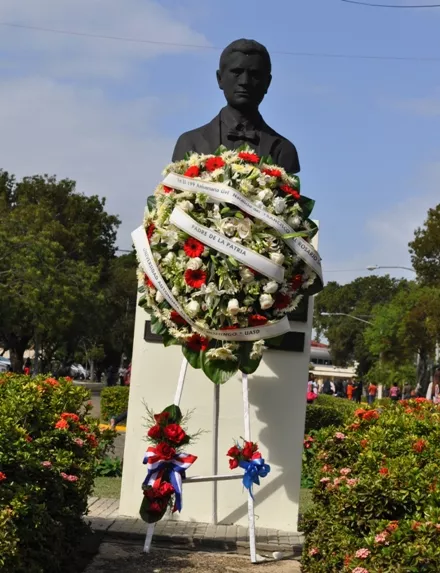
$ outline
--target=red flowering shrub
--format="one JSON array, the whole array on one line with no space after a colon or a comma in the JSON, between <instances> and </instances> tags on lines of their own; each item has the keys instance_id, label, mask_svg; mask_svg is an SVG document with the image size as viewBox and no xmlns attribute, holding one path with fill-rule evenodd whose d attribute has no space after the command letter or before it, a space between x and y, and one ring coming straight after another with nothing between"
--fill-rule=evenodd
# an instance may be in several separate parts
<instances>
[{"instance_id":1,"label":"red flowering shrub","mask_svg":"<svg viewBox=\"0 0 440 573\"><path fill-rule=\"evenodd\" d=\"M313 493L314 505L305 515L302 524L306 539L302 563L304 573L337 573L439 572L440 566L440 408L429 402L412 400L384 406L377 409L358 409L342 428L325 428L314 434L314 441L307 452L313 451L314 485Z\"/></svg>"},{"instance_id":2,"label":"red flowering shrub","mask_svg":"<svg viewBox=\"0 0 440 573\"><path fill-rule=\"evenodd\" d=\"M97 422L89 417L89 392L72 384L70 380L5 374L0 375L0 570L9 573L60 573L66 564L74 563L78 545L87 530L83 517L87 510L87 500L92 491L96 468L104 453L102 443L108 443L114 432L101 433Z\"/></svg>"}]
</instances>

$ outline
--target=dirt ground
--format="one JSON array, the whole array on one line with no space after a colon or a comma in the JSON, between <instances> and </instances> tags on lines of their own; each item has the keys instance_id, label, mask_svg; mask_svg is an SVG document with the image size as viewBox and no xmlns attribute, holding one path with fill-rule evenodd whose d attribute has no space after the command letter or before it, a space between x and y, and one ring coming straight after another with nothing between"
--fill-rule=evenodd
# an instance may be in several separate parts
<instances>
[{"instance_id":1,"label":"dirt ground","mask_svg":"<svg viewBox=\"0 0 440 573\"><path fill-rule=\"evenodd\" d=\"M261 573L300 573L299 563L292 560L284 560L260 563L256 565L252 565L249 559L244 556L239 556L217 553L210 553L175 551L164 549L155 549L148 555L143 554L141 545L118 541L102 543L99 553L83 573L190 573L201 572L224 573L243 573L257 570Z\"/></svg>"}]
</instances>

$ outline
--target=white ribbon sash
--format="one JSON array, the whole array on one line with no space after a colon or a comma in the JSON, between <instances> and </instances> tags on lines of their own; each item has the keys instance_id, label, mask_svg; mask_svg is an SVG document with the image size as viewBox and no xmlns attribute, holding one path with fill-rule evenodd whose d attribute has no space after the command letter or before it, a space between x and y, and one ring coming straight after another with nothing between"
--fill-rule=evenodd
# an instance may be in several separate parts
<instances>
[{"instance_id":1,"label":"white ribbon sash","mask_svg":"<svg viewBox=\"0 0 440 573\"><path fill-rule=\"evenodd\" d=\"M192 327L194 331L198 332L203 336L224 341L255 341L277 337L290 331L289 321L285 315L282 320L266 325L224 331L216 330L205 330L198 326L187 314L171 292L163 278L157 266L151 251L144 227L141 226L132 233L132 237L140 263L143 269L155 286L162 294L173 309Z\"/></svg>"},{"instance_id":2,"label":"white ribbon sash","mask_svg":"<svg viewBox=\"0 0 440 573\"><path fill-rule=\"evenodd\" d=\"M245 265L259 272L259 273L280 283L284 281L284 268L266 257L233 241L222 234L214 231L196 222L192 217L188 215L179 207L175 207L170 217L170 223L184 231L189 235L197 239L204 244L224 254L231 256Z\"/></svg>"},{"instance_id":3,"label":"white ribbon sash","mask_svg":"<svg viewBox=\"0 0 440 573\"><path fill-rule=\"evenodd\" d=\"M162 182L163 185L182 191L187 191L197 193L202 193L219 202L225 202L233 204L247 213L260 219L280 233L281 235L290 234L295 232L290 226L281 219L276 216L257 206L238 191L227 185L222 183L216 183L206 182L192 178L179 175L173 173L169 173ZM308 243L299 237L288 239L283 239L287 246L309 266L316 273L322 284L323 280L321 265L321 259L317 251Z\"/></svg>"}]
</instances>

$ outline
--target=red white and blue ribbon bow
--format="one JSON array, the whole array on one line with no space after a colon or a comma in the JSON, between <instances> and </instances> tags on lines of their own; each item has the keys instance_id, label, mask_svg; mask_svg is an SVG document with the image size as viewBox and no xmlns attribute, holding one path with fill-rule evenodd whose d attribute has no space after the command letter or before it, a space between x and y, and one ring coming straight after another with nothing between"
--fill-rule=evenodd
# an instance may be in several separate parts
<instances>
[{"instance_id":1,"label":"red white and blue ribbon bow","mask_svg":"<svg viewBox=\"0 0 440 573\"><path fill-rule=\"evenodd\" d=\"M156 447L149 447L142 462L147 465L148 473L142 486L150 486L157 489L161 483L165 473L169 473L169 480L175 491L175 502L174 511L181 511L182 507L182 479L185 479L185 471L197 460L197 456L185 453L176 453L172 459L167 460L162 458L157 452Z\"/></svg>"},{"instance_id":2,"label":"red white and blue ribbon bow","mask_svg":"<svg viewBox=\"0 0 440 573\"><path fill-rule=\"evenodd\" d=\"M250 495L253 500L253 484L260 485L260 478L266 477L270 471L270 466L263 461L265 460L261 458L257 458L249 461L240 461L238 466L245 470L242 482L245 488L249 491Z\"/></svg>"}]
</instances>

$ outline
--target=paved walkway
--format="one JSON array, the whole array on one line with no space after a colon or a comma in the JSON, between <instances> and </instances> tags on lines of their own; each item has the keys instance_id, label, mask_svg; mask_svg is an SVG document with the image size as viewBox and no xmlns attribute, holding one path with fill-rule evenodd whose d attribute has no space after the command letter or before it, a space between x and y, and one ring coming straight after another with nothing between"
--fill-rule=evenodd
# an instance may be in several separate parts
<instances>
[{"instance_id":1,"label":"paved walkway","mask_svg":"<svg viewBox=\"0 0 440 573\"><path fill-rule=\"evenodd\" d=\"M230 551L245 554L249 552L248 530L244 527L232 525L215 525L203 523L181 521L176 519L164 519L157 523L153 540L154 547L164 546L190 550L205 550ZM147 525L140 519L118 516L119 501L114 499L98 498L90 498L88 519L91 521L92 527L95 531L103 532L107 538L122 538L141 541L145 537ZM300 555L303 543L303 538L302 534L270 529L257 528L257 552L264 557L272 557L274 552L282 553L285 557L296 557Z\"/></svg>"}]
</instances>

